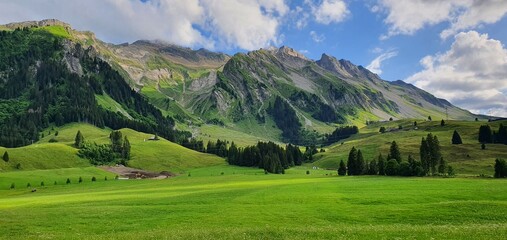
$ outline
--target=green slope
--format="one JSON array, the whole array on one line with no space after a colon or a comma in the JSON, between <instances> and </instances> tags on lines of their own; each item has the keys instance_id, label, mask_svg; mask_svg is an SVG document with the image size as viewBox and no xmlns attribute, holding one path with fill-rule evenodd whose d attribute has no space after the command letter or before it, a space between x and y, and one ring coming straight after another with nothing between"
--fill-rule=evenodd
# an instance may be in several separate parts
<instances>
[{"instance_id":1,"label":"green slope","mask_svg":"<svg viewBox=\"0 0 507 240\"><path fill-rule=\"evenodd\" d=\"M21 163L21 170L46 169L81 167L90 166L87 160L80 158L76 155L77 151L72 145L76 134L78 130L82 132L86 141L96 142L102 144L109 143L109 137L110 129L101 129L89 124L78 123L75 123L56 128L52 127L43 131L46 136L36 143L25 147L15 148L4 148L0 147L0 155L5 151L8 151L10 158L9 162L0 161L0 169L5 170L15 170L18 163ZM168 141L162 138L158 141L147 141L152 135L143 133L128 129L121 129L123 135L127 136L131 144L131 150L132 158L129 164L132 167L155 171L162 171L181 172L198 167L220 165L225 163L224 159L208 154L200 153L183 147L177 144ZM59 141L55 143L49 143L50 138ZM54 136L57 130L59 135Z\"/></svg>"},{"instance_id":2,"label":"green slope","mask_svg":"<svg viewBox=\"0 0 507 240\"><path fill-rule=\"evenodd\" d=\"M353 146L360 149L363 153L365 160L369 161L376 157L381 152L385 158L388 153L391 142L394 141L398 142L403 159L406 160L410 154L419 160L419 150L421 139L429 133L436 135L440 142L444 159L448 161L458 174L472 174L476 175L480 174L493 175L494 171L493 167L495 158L502 158L507 159L507 145L497 144L488 144L486 150L481 150L481 145L477 141L479 126L485 124L489 124L496 132L500 123L507 124L506 121L489 123L485 122L461 121L447 121L444 127L440 127L440 121L433 121L431 122L418 120L418 126L415 130L413 124L414 120L401 120L391 122L379 123L370 125L361 129L359 134L344 140L327 148L325 153L319 153L316 157L317 161L313 164L320 167L327 168L338 168L340 160L347 160L349 151ZM454 129L458 131L463 141L463 145L454 145L450 143ZM403 130L397 130L382 134L378 132L381 125L389 129L398 129L399 124L403 126Z\"/></svg>"}]
</instances>

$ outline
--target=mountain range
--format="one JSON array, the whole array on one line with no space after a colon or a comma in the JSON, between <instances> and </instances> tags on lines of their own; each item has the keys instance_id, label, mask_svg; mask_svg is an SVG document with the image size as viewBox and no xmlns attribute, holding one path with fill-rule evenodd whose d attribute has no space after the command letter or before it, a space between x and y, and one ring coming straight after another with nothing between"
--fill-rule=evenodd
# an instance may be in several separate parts
<instances>
[{"instance_id":1,"label":"mountain range","mask_svg":"<svg viewBox=\"0 0 507 240\"><path fill-rule=\"evenodd\" d=\"M139 40L130 44L111 44L101 41L91 32L73 30L70 25L57 20L44 20L3 25L2 41L7 41L9 33L19 32L1 52L6 53L0 60L4 62L0 69L1 109L0 121L4 123L20 118L16 112L40 112L39 119L35 119L30 133L20 131L20 135L33 135L36 130L58 120L54 111L67 104L63 99L55 100L53 105L48 103L46 97L38 95L48 92L55 84L68 85L72 80L83 81L82 92L88 86L92 89L91 96L95 98L83 103L77 112L91 111L104 117L93 117L82 114L76 117L65 117L67 121L86 121L96 124L112 127L112 121L104 122L105 116L113 116L130 125L120 127L131 127L137 124L143 125L142 130L157 132L163 124L189 132L195 137L199 137L201 126L210 124L233 130L280 141L298 143L314 142L340 125L364 125L372 122L396 119L456 119L467 120L479 117L429 93L403 81L386 81L362 66L358 66L346 60L323 54L319 60L313 60L289 47L271 48L236 54L232 56L203 49L196 50L158 41ZM56 83L39 77L41 68L56 68L65 66L69 80ZM20 54L32 60L13 65L8 55L20 57ZM11 109L8 104L18 100L23 103ZM165 129L165 135L171 135L170 139L176 139L175 134ZM59 91L54 90L55 99L64 97ZM40 42L45 42L51 50L41 48ZM132 89L130 94L125 91L126 85ZM35 137L25 137L25 142ZM15 77L23 72L29 74ZM27 41L13 41L19 38ZM157 109L150 109L151 103ZM8 146L24 145L20 143ZM7 139L9 134L2 134Z\"/></svg>"}]
</instances>

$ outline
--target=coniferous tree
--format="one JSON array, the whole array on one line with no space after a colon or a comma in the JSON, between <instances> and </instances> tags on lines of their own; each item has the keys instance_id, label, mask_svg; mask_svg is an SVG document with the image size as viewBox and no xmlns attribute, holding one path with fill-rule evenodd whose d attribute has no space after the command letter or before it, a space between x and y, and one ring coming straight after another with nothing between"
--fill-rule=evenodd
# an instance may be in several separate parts
<instances>
[{"instance_id":1,"label":"coniferous tree","mask_svg":"<svg viewBox=\"0 0 507 240\"><path fill-rule=\"evenodd\" d=\"M352 148L349 153L347 164L347 172L349 176L354 175L355 175L356 171L355 167L357 166L356 162L357 160L357 151L354 146Z\"/></svg>"},{"instance_id":2,"label":"coniferous tree","mask_svg":"<svg viewBox=\"0 0 507 240\"><path fill-rule=\"evenodd\" d=\"M497 143L506 144L507 144L507 127L502 124L500 124L499 127L497 134L497 137L495 139Z\"/></svg>"},{"instance_id":3,"label":"coniferous tree","mask_svg":"<svg viewBox=\"0 0 507 240\"><path fill-rule=\"evenodd\" d=\"M5 162L9 162L10 158L9 159L9 155L7 151L5 151L2 158Z\"/></svg>"},{"instance_id":4,"label":"coniferous tree","mask_svg":"<svg viewBox=\"0 0 507 240\"><path fill-rule=\"evenodd\" d=\"M434 175L437 169L437 166L442 157L441 158L441 153L439 141L437 135L433 136L432 141L429 141L430 153L431 159L430 157L431 171ZM431 139L431 135L428 135L428 139Z\"/></svg>"},{"instance_id":5,"label":"coniferous tree","mask_svg":"<svg viewBox=\"0 0 507 240\"><path fill-rule=\"evenodd\" d=\"M386 161L382 155L381 153L378 157L378 174L381 175L385 175L386 173L385 174Z\"/></svg>"},{"instance_id":6,"label":"coniferous tree","mask_svg":"<svg viewBox=\"0 0 507 240\"><path fill-rule=\"evenodd\" d=\"M495 172L494 177L497 178L503 178L507 177L507 165L505 160L501 159L496 159L495 162L495 167L494 165Z\"/></svg>"},{"instance_id":7,"label":"coniferous tree","mask_svg":"<svg viewBox=\"0 0 507 240\"><path fill-rule=\"evenodd\" d=\"M388 155L388 159L395 159L400 163L402 159L401 158L401 154L399 150L399 148L395 140L391 144L390 151Z\"/></svg>"},{"instance_id":8,"label":"coniferous tree","mask_svg":"<svg viewBox=\"0 0 507 240\"><path fill-rule=\"evenodd\" d=\"M447 168L445 160L444 160L442 156L441 158L438 165L438 173L441 174L445 174L446 168Z\"/></svg>"},{"instance_id":9,"label":"coniferous tree","mask_svg":"<svg viewBox=\"0 0 507 240\"><path fill-rule=\"evenodd\" d=\"M440 123L440 126L445 126L445 121L442 119Z\"/></svg>"},{"instance_id":10,"label":"coniferous tree","mask_svg":"<svg viewBox=\"0 0 507 240\"><path fill-rule=\"evenodd\" d=\"M125 160L129 160L130 159L130 155L131 149L130 143L127 137L128 136L125 136L123 142L122 150L122 154L121 154L123 159Z\"/></svg>"},{"instance_id":11,"label":"coniferous tree","mask_svg":"<svg viewBox=\"0 0 507 240\"><path fill-rule=\"evenodd\" d=\"M374 158L369 164L368 173L368 175L377 175L379 171L378 168L377 162Z\"/></svg>"},{"instance_id":12,"label":"coniferous tree","mask_svg":"<svg viewBox=\"0 0 507 240\"><path fill-rule=\"evenodd\" d=\"M112 131L109 136L111 143L111 148L113 152L118 154L121 155L123 146L123 141L124 139L121 131Z\"/></svg>"},{"instance_id":13,"label":"coniferous tree","mask_svg":"<svg viewBox=\"0 0 507 240\"><path fill-rule=\"evenodd\" d=\"M340 160L340 162L338 170L338 175L343 176L345 176L347 171L346 165L345 164L343 160Z\"/></svg>"},{"instance_id":14,"label":"coniferous tree","mask_svg":"<svg viewBox=\"0 0 507 240\"><path fill-rule=\"evenodd\" d=\"M478 141L481 143L492 143L493 141L493 137L491 129L492 128L488 125L481 125L479 129L479 134Z\"/></svg>"},{"instance_id":15,"label":"coniferous tree","mask_svg":"<svg viewBox=\"0 0 507 240\"><path fill-rule=\"evenodd\" d=\"M79 129L75 137L75 141L74 146L77 148L82 148L84 143L84 137L80 131Z\"/></svg>"},{"instance_id":16,"label":"coniferous tree","mask_svg":"<svg viewBox=\"0 0 507 240\"><path fill-rule=\"evenodd\" d=\"M355 162L356 164L355 168L355 172L354 175L360 175L365 174L365 172L366 164L362 154L361 150L358 150L357 153L357 158Z\"/></svg>"},{"instance_id":17,"label":"coniferous tree","mask_svg":"<svg viewBox=\"0 0 507 240\"><path fill-rule=\"evenodd\" d=\"M420 150L420 158L422 166L422 167L424 170L425 174L429 173L430 167L430 152L427 140L423 137L421 141Z\"/></svg>"},{"instance_id":18,"label":"coniferous tree","mask_svg":"<svg viewBox=\"0 0 507 240\"><path fill-rule=\"evenodd\" d=\"M459 134L456 130L454 130L452 138L452 144L462 144L462 140Z\"/></svg>"},{"instance_id":19,"label":"coniferous tree","mask_svg":"<svg viewBox=\"0 0 507 240\"><path fill-rule=\"evenodd\" d=\"M398 169L399 165L396 159L391 159L387 162L386 166L386 170L385 168L386 175L390 176L394 176L398 174Z\"/></svg>"},{"instance_id":20,"label":"coniferous tree","mask_svg":"<svg viewBox=\"0 0 507 240\"><path fill-rule=\"evenodd\" d=\"M237 165L238 164L237 159L238 161L238 153L239 155L238 149L233 141L232 143L231 141L231 145L228 150L228 154L227 159L229 163L229 164L233 165Z\"/></svg>"}]
</instances>

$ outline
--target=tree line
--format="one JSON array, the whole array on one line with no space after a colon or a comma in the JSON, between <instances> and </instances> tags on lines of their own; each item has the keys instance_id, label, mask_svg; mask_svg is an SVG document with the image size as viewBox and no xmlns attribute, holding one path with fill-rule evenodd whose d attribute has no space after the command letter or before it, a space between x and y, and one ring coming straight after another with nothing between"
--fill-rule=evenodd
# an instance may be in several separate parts
<instances>
[{"instance_id":1,"label":"tree line","mask_svg":"<svg viewBox=\"0 0 507 240\"><path fill-rule=\"evenodd\" d=\"M499 131L492 131L491 127L488 125L484 125L480 126L479 130L478 139L479 142L484 144L487 143L492 143L507 144L507 127L502 124L500 124L498 130Z\"/></svg>"},{"instance_id":2,"label":"tree line","mask_svg":"<svg viewBox=\"0 0 507 240\"><path fill-rule=\"evenodd\" d=\"M354 147L350 150L347 163L341 160L339 165L338 172L339 175L377 175L400 176L422 176L439 174L440 175L454 175L454 171L452 167L447 165L446 162L441 155L438 138L430 133L426 138L422 137L420 148L420 160L416 160L412 155L408 155L407 161L403 160L396 141L392 142L386 160L381 153L377 158L370 161L366 161L363 156L361 150Z\"/></svg>"}]
</instances>

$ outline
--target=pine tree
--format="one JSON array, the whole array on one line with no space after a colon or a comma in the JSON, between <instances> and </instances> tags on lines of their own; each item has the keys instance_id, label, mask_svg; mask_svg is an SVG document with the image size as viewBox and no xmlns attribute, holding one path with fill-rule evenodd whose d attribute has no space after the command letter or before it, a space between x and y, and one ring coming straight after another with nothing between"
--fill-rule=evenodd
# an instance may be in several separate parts
<instances>
[{"instance_id":1,"label":"pine tree","mask_svg":"<svg viewBox=\"0 0 507 240\"><path fill-rule=\"evenodd\" d=\"M231 146L229 147L227 159L228 163L232 165L238 165L239 163L237 162L238 158L237 160L238 153L238 149L233 141L232 143L231 141Z\"/></svg>"},{"instance_id":2,"label":"pine tree","mask_svg":"<svg viewBox=\"0 0 507 240\"><path fill-rule=\"evenodd\" d=\"M368 173L368 175L377 175L378 173L378 167L377 162L374 158L369 164Z\"/></svg>"},{"instance_id":3,"label":"pine tree","mask_svg":"<svg viewBox=\"0 0 507 240\"><path fill-rule=\"evenodd\" d=\"M386 173L385 174L386 161L382 155L381 153L378 157L378 174L381 175L385 175Z\"/></svg>"},{"instance_id":4,"label":"pine tree","mask_svg":"<svg viewBox=\"0 0 507 240\"><path fill-rule=\"evenodd\" d=\"M438 173L443 175L444 173L445 175L445 171L447 167L446 164L445 159L444 161L443 157L441 157L438 165Z\"/></svg>"},{"instance_id":5,"label":"pine tree","mask_svg":"<svg viewBox=\"0 0 507 240\"><path fill-rule=\"evenodd\" d=\"M341 160L339 165L338 174L338 175L343 176L345 176L347 171L346 165L345 164L343 160Z\"/></svg>"},{"instance_id":6,"label":"pine tree","mask_svg":"<svg viewBox=\"0 0 507 240\"><path fill-rule=\"evenodd\" d=\"M495 167L495 172L494 177L497 178L503 178L507 177L507 165L505 160L500 159L496 159L494 169Z\"/></svg>"},{"instance_id":7,"label":"pine tree","mask_svg":"<svg viewBox=\"0 0 507 240\"><path fill-rule=\"evenodd\" d=\"M499 143L503 144L507 144L507 127L502 124L500 124L497 134L496 141Z\"/></svg>"},{"instance_id":8,"label":"pine tree","mask_svg":"<svg viewBox=\"0 0 507 240\"><path fill-rule=\"evenodd\" d=\"M396 159L391 159L387 162L386 167L386 175L390 176L394 176L398 174L398 171L399 165Z\"/></svg>"},{"instance_id":9,"label":"pine tree","mask_svg":"<svg viewBox=\"0 0 507 240\"><path fill-rule=\"evenodd\" d=\"M398 145L397 145L396 141L393 141L391 144L390 151L388 155L388 159L396 159L397 162L400 163L402 159L401 160L401 156Z\"/></svg>"},{"instance_id":10,"label":"pine tree","mask_svg":"<svg viewBox=\"0 0 507 240\"><path fill-rule=\"evenodd\" d=\"M84 143L84 137L80 131L79 129L75 137L75 141L74 146L77 148L82 148L82 147Z\"/></svg>"},{"instance_id":11,"label":"pine tree","mask_svg":"<svg viewBox=\"0 0 507 240\"><path fill-rule=\"evenodd\" d=\"M131 156L130 157L131 147L129 141L127 137L128 136L125 136L123 142L122 150L122 154L121 154L123 159L125 160L129 160Z\"/></svg>"},{"instance_id":12,"label":"pine tree","mask_svg":"<svg viewBox=\"0 0 507 240\"><path fill-rule=\"evenodd\" d=\"M430 153L428 144L427 140L423 137L421 141L420 150L420 158L423 170L425 170L424 171L426 175L429 171L430 167Z\"/></svg>"},{"instance_id":13,"label":"pine tree","mask_svg":"<svg viewBox=\"0 0 507 240\"><path fill-rule=\"evenodd\" d=\"M66 184L70 184L71 182L69 178L67 178L66 183Z\"/></svg>"},{"instance_id":14,"label":"pine tree","mask_svg":"<svg viewBox=\"0 0 507 240\"><path fill-rule=\"evenodd\" d=\"M355 175L356 169L355 169L357 157L357 151L354 146L351 150L350 150L348 159L347 164L347 172L349 176L351 175Z\"/></svg>"},{"instance_id":15,"label":"pine tree","mask_svg":"<svg viewBox=\"0 0 507 240\"><path fill-rule=\"evenodd\" d=\"M83 181L82 177L79 177L78 182L79 183L83 182Z\"/></svg>"},{"instance_id":16,"label":"pine tree","mask_svg":"<svg viewBox=\"0 0 507 240\"><path fill-rule=\"evenodd\" d=\"M445 121L442 119L440 123L441 126L445 126Z\"/></svg>"},{"instance_id":17,"label":"pine tree","mask_svg":"<svg viewBox=\"0 0 507 240\"><path fill-rule=\"evenodd\" d=\"M354 175L360 175L365 174L366 165L361 150L358 150L357 153L357 158L355 162L356 164L355 168L355 172Z\"/></svg>"},{"instance_id":18,"label":"pine tree","mask_svg":"<svg viewBox=\"0 0 507 240\"><path fill-rule=\"evenodd\" d=\"M456 130L454 130L452 138L452 144L462 144L462 140L459 134Z\"/></svg>"},{"instance_id":19,"label":"pine tree","mask_svg":"<svg viewBox=\"0 0 507 240\"><path fill-rule=\"evenodd\" d=\"M10 158L9 159L9 155L7 151L5 151L2 158L5 162L9 162Z\"/></svg>"},{"instance_id":20,"label":"pine tree","mask_svg":"<svg viewBox=\"0 0 507 240\"><path fill-rule=\"evenodd\" d=\"M491 129L492 128L488 125L481 125L479 129L479 134L478 141L481 143L492 143L493 141L493 137Z\"/></svg>"},{"instance_id":21,"label":"pine tree","mask_svg":"<svg viewBox=\"0 0 507 240\"><path fill-rule=\"evenodd\" d=\"M434 175L437 170L437 166L441 158L441 151L439 141L437 136L436 135L431 138L431 134L429 134L428 137L428 139L432 139L432 141L429 141L430 156L430 163L432 175L433 173Z\"/></svg>"}]
</instances>

